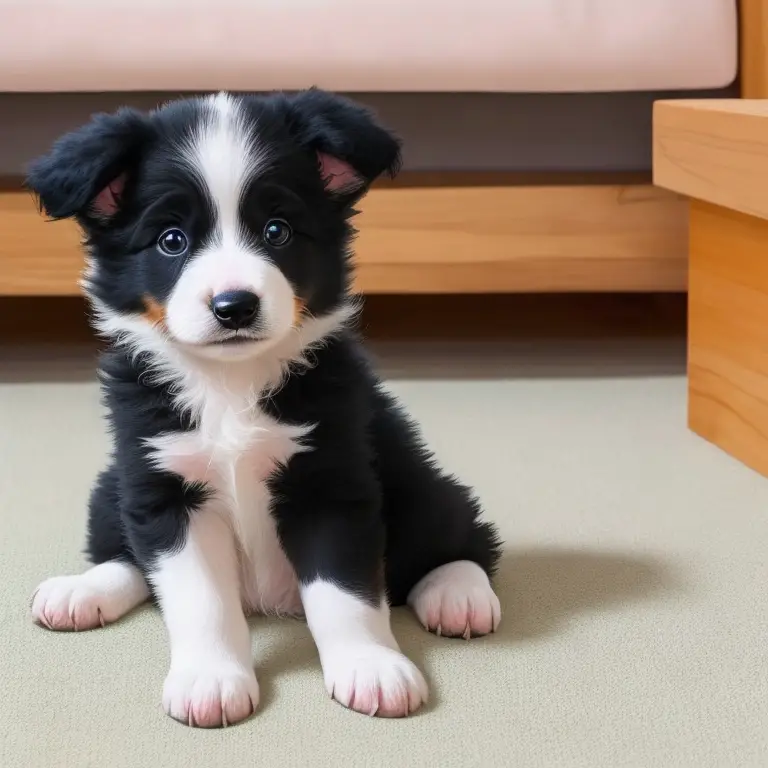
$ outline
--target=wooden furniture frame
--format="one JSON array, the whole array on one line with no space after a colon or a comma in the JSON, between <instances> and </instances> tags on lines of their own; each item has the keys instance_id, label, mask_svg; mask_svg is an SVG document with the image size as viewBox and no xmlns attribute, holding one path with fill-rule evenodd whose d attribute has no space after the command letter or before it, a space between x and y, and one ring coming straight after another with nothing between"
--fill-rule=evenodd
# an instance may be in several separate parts
<instances>
[{"instance_id":1,"label":"wooden furniture frame","mask_svg":"<svg viewBox=\"0 0 768 768\"><path fill-rule=\"evenodd\" d=\"M768 476L768 0L742 0L740 6L740 100L693 100L658 102L654 105L653 178L655 185L690 197L689 230L688 331L688 422L691 429L749 466Z\"/></svg>"},{"instance_id":2,"label":"wooden furniture frame","mask_svg":"<svg viewBox=\"0 0 768 768\"><path fill-rule=\"evenodd\" d=\"M687 202L681 195L652 186L650 176L619 176L596 173L555 177L550 175L495 173L404 173L395 183L376 186L364 201L358 223L358 288L369 294L600 291L681 291L686 289L687 251ZM19 178L0 181L0 295L77 295L77 277L82 261L75 226L69 223L48 224L38 215ZM756 96L768 82L767 31L768 0L742 0L742 77L744 96Z\"/></svg>"},{"instance_id":3,"label":"wooden furniture frame","mask_svg":"<svg viewBox=\"0 0 768 768\"><path fill-rule=\"evenodd\" d=\"M688 308L688 415L690 428L748 465L768 476L768 99L744 100L657 102L654 109L654 177L657 184L691 197Z\"/></svg>"},{"instance_id":4,"label":"wooden furniture frame","mask_svg":"<svg viewBox=\"0 0 768 768\"><path fill-rule=\"evenodd\" d=\"M759 99L768 97L768 0L740 0L739 8L740 14L740 90L742 98Z\"/></svg>"}]
</instances>

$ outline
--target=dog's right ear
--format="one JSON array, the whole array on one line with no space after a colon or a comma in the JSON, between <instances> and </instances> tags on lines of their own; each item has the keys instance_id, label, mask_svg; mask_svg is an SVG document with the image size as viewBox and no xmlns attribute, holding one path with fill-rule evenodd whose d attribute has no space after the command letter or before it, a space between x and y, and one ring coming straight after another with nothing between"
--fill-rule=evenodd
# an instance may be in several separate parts
<instances>
[{"instance_id":1,"label":"dog's right ear","mask_svg":"<svg viewBox=\"0 0 768 768\"><path fill-rule=\"evenodd\" d=\"M34 192L43 211L55 220L76 216L83 224L105 223L119 210L123 191L131 169L139 160L153 134L151 123L146 114L125 107L113 114L97 114L87 124L59 138L48 153L32 163L28 169L26 186Z\"/></svg>"},{"instance_id":2,"label":"dog's right ear","mask_svg":"<svg viewBox=\"0 0 768 768\"><path fill-rule=\"evenodd\" d=\"M383 174L395 176L400 166L400 139L383 127L372 112L356 102L318 88L311 88L286 97L289 129L302 146L316 153L319 170L328 191L349 204L353 203L363 195L374 180Z\"/></svg>"}]
</instances>

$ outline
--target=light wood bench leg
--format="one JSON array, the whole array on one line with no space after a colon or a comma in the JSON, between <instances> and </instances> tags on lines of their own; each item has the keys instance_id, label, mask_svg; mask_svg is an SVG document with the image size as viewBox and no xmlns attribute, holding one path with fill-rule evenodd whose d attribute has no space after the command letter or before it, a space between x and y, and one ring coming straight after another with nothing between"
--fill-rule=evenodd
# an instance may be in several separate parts
<instances>
[{"instance_id":1,"label":"light wood bench leg","mask_svg":"<svg viewBox=\"0 0 768 768\"><path fill-rule=\"evenodd\" d=\"M692 200L690 212L689 317L689 424L692 430L759 472L768 475L768 220L744 214L709 203Z\"/></svg>"},{"instance_id":2,"label":"light wood bench leg","mask_svg":"<svg viewBox=\"0 0 768 768\"><path fill-rule=\"evenodd\" d=\"M688 287L689 315L689 424L691 429L749 466L768 476L768 99L737 99L733 100L693 100L657 102L654 108L654 183L689 197L689 264Z\"/></svg>"}]
</instances>

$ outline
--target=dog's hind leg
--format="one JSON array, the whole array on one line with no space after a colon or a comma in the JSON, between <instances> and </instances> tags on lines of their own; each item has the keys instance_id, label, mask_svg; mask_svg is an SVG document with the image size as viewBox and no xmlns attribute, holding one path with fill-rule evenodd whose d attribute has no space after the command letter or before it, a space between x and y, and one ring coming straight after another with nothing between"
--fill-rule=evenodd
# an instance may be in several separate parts
<instances>
[{"instance_id":1,"label":"dog's hind leg","mask_svg":"<svg viewBox=\"0 0 768 768\"><path fill-rule=\"evenodd\" d=\"M89 507L87 554L95 566L81 574L52 577L41 583L33 595L32 604L32 616L36 622L52 630L83 630L96 628L115 621L149 598L149 589L141 572L131 561L129 550L125 544L120 521L116 471L111 467L100 475L92 491Z\"/></svg>"}]
</instances>

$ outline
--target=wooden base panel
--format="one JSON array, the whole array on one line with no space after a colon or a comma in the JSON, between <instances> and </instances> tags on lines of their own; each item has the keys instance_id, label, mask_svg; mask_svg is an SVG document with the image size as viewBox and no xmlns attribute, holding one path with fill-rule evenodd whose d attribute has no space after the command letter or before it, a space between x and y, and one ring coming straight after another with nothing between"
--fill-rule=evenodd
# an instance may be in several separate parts
<instances>
[{"instance_id":1,"label":"wooden base panel","mask_svg":"<svg viewBox=\"0 0 768 768\"><path fill-rule=\"evenodd\" d=\"M357 245L357 289L367 294L385 294L625 291L684 291L687 265L687 202L682 196L643 184L586 184L515 186L483 178L474 186L470 174L458 181L447 175L443 183L381 185L374 188L360 205ZM77 228L70 222L49 223L39 215L29 194L15 188L0 193L0 295L70 296L78 294L77 279L82 262Z\"/></svg>"},{"instance_id":2,"label":"wooden base panel","mask_svg":"<svg viewBox=\"0 0 768 768\"><path fill-rule=\"evenodd\" d=\"M689 425L695 432L762 474L768 475L768 221L700 201L692 201L690 215L689 331Z\"/></svg>"},{"instance_id":3,"label":"wooden base panel","mask_svg":"<svg viewBox=\"0 0 768 768\"><path fill-rule=\"evenodd\" d=\"M649 338L684 339L686 324L686 295L667 293L655 294L580 293L576 294L546 294L376 295L366 297L360 323L364 336L370 340L455 342L460 341L506 341L542 339L563 340ZM0 297L0 345L38 345L95 344L95 336L87 322L88 307L81 297Z\"/></svg>"}]
</instances>

